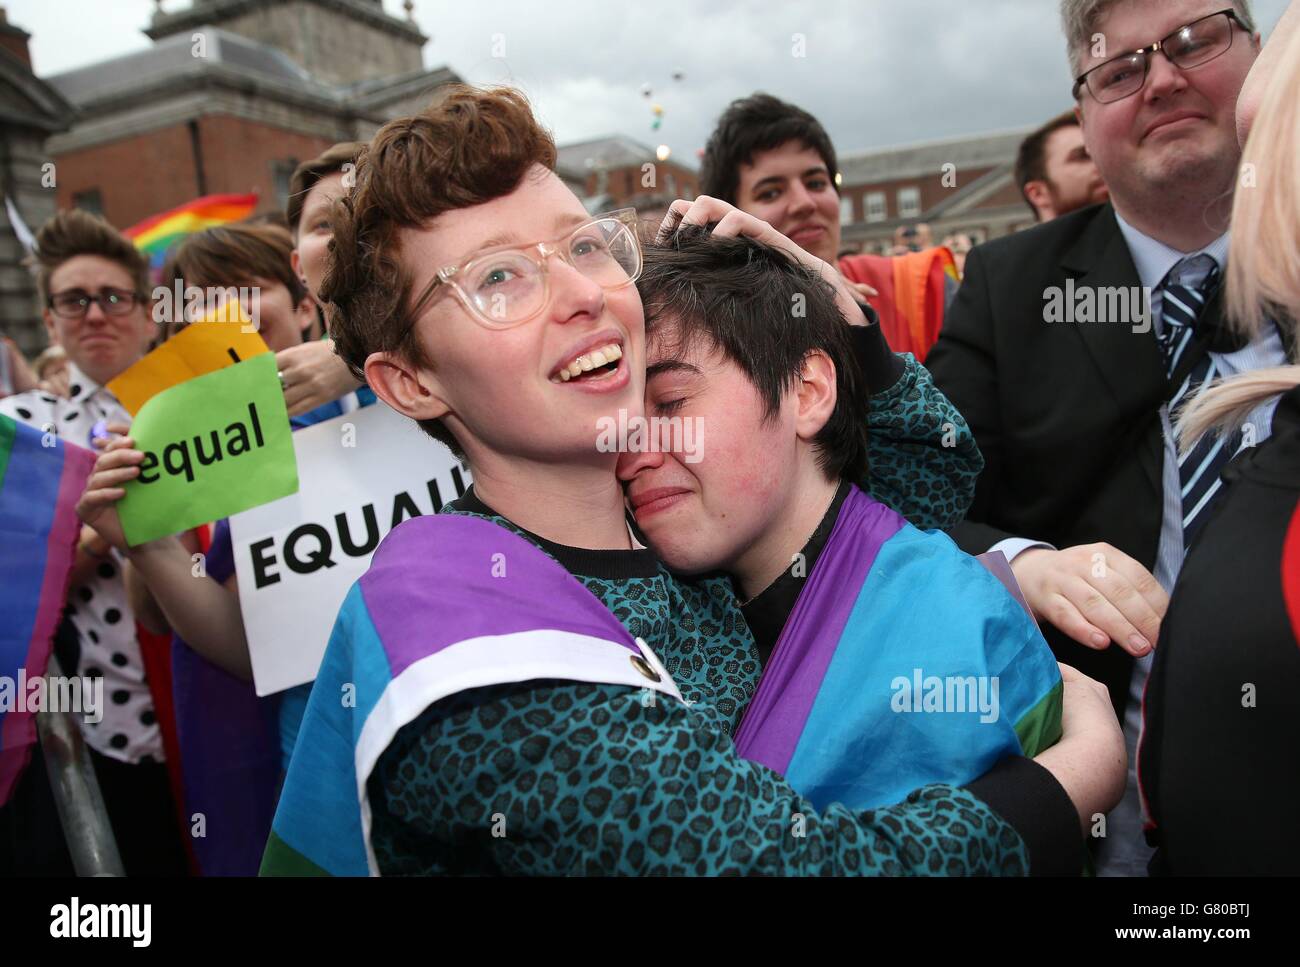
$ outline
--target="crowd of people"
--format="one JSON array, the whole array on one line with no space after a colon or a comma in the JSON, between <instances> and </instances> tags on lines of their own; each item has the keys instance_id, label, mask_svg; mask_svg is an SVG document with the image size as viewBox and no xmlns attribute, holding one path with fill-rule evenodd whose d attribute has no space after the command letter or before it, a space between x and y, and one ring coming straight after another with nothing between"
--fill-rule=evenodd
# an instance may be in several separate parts
<instances>
[{"instance_id":1,"label":"crowd of people","mask_svg":"<svg viewBox=\"0 0 1300 967\"><path fill-rule=\"evenodd\" d=\"M258 331L272 353L294 430L381 404L415 423L468 467L474 483L440 512L394 526L342 606L315 682L257 697L227 521L131 546L117 509L146 460L110 381L197 318L156 319L144 256L101 218L61 211L36 233L35 270L51 347L30 366L6 346L14 387L0 413L99 453L77 510L82 524L55 651L64 670L105 683L105 714L82 730L128 875L593 874L1117 875L1300 872L1300 835L1291 819L1300 687L1300 167L1300 2L1263 45L1247 0L1061 0L1076 105L1025 139L1014 178L1039 225L977 246L915 226L886 258L842 253L835 146L812 113L763 93L732 102L704 148L700 198L674 201L661 225L641 225L632 211L591 213L556 174L556 146L518 90L458 87L420 114L386 123L368 143L340 143L294 173L285 217L207 229L187 237L167 258L163 286L257 290ZM0 872L29 876L73 872L48 777L37 755L0 815ZM628 414L703 427L703 448L684 453L679 439L597 447L596 426ZM1045 304L1059 291L1142 291L1136 315L1053 322ZM918 302L893 278L894 263L924 258ZM966 705L953 709L953 681L972 683ZM176 734L207 753L177 759Z\"/></svg>"}]
</instances>

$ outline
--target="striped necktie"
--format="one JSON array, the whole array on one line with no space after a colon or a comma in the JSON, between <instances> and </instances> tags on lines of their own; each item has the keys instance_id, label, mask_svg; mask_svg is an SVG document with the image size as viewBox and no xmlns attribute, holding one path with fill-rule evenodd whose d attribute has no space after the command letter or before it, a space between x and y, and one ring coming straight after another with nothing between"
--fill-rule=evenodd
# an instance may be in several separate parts
<instances>
[{"instance_id":1,"label":"striped necktie","mask_svg":"<svg viewBox=\"0 0 1300 967\"><path fill-rule=\"evenodd\" d=\"M1199 255L1179 261L1170 271L1162 284L1162 332L1159 340L1168 378L1172 380L1186 351L1195 338L1197 323L1208 301L1214 294L1219 282L1219 268L1208 255ZM1190 451L1179 458L1184 548L1190 547L1194 537L1206 520L1221 485L1221 470L1238 451L1241 441L1240 431L1224 436L1205 435ZM1190 370L1169 400L1169 412L1176 416L1178 408L1196 390L1218 374L1215 359L1208 352ZM1209 269L1200 285L1190 286L1181 283L1184 274L1203 268L1209 261Z\"/></svg>"}]
</instances>

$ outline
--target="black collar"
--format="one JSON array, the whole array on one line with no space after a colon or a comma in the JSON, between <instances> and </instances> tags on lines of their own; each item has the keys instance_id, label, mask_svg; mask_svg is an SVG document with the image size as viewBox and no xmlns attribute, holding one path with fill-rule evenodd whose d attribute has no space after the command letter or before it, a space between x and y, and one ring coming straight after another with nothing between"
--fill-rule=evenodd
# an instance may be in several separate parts
<instances>
[{"instance_id":1,"label":"black collar","mask_svg":"<svg viewBox=\"0 0 1300 967\"><path fill-rule=\"evenodd\" d=\"M755 640L761 665L765 666L818 558L829 538L851 485L845 480L839 486L831 504L814 533L802 549L803 565L797 577L794 568L785 570L780 577L749 602L742 605L741 609Z\"/></svg>"},{"instance_id":2,"label":"black collar","mask_svg":"<svg viewBox=\"0 0 1300 967\"><path fill-rule=\"evenodd\" d=\"M523 536L546 552L572 575L617 580L654 578L659 574L659 563L653 552L647 548L636 550L594 550L563 545L548 540L523 529L492 509L479 498L472 484L463 495L446 506L456 511L505 520Z\"/></svg>"}]
</instances>

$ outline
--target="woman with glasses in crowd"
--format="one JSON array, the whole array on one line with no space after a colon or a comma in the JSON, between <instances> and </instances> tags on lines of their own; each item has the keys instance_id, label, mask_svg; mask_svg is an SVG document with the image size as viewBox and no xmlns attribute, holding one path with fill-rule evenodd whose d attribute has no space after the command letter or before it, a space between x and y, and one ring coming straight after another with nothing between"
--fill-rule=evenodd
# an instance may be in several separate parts
<instances>
[{"instance_id":1,"label":"woman with glasses in crowd","mask_svg":"<svg viewBox=\"0 0 1300 967\"><path fill-rule=\"evenodd\" d=\"M137 630L124 579L125 557L115 546L86 525L78 543L65 618L56 636L55 653L65 674L103 683L103 717L97 723L78 717L127 875L184 874L186 857L169 784L159 712L169 704L164 677L146 672L148 655ZM98 425L128 422L129 415L106 385L142 357L156 329L151 317L146 261L132 244L99 217L74 209L56 215L37 232L37 287L44 304L44 321L51 343L61 345L67 358L67 396L37 389L0 400L0 412L87 449ZM0 872L73 875L41 756L36 754L10 802L0 812Z\"/></svg>"}]
</instances>

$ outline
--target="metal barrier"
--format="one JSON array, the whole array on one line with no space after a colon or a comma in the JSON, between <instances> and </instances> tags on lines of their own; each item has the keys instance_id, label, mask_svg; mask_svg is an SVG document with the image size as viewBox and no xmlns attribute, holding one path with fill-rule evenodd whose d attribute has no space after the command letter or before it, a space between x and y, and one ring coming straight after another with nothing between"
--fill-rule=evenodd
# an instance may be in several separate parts
<instances>
[{"instance_id":1,"label":"metal barrier","mask_svg":"<svg viewBox=\"0 0 1300 967\"><path fill-rule=\"evenodd\" d=\"M42 710L36 717L38 736L65 839L77 876L124 876L125 872L88 751L78 726L68 711L53 712ZM51 654L47 674L52 678L63 677L57 658Z\"/></svg>"}]
</instances>

